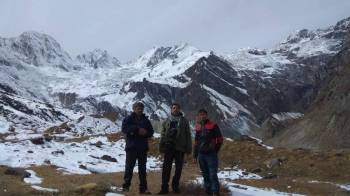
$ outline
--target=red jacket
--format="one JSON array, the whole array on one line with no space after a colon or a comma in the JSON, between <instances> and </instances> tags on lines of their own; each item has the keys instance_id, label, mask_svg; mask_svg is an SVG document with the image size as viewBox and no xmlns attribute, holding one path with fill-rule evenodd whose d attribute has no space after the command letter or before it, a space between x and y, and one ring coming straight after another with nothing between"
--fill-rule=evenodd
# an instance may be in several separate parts
<instances>
[{"instance_id":1,"label":"red jacket","mask_svg":"<svg viewBox=\"0 0 350 196\"><path fill-rule=\"evenodd\" d=\"M194 157L197 158L198 154L201 153L206 154L214 152L217 153L219 150L223 142L223 137L219 128L215 123L209 120L207 120L203 123L198 123L195 125L195 129L196 133L195 134L194 153Z\"/></svg>"}]
</instances>

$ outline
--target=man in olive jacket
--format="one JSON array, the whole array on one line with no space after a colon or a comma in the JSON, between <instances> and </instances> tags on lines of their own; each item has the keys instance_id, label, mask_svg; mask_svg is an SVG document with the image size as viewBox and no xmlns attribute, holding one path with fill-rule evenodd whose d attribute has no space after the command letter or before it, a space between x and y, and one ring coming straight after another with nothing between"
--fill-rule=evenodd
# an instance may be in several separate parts
<instances>
[{"instance_id":1,"label":"man in olive jacket","mask_svg":"<svg viewBox=\"0 0 350 196\"><path fill-rule=\"evenodd\" d=\"M190 129L188 120L184 117L180 110L180 105L174 102L171 106L171 115L168 119L163 122L160 142L159 149L161 153L164 153L164 159L162 173L162 185L159 194L165 194L169 193L169 183L173 160L175 160L175 173L172 180L172 190L176 193L180 193L179 187L179 183L184 162L184 154L191 154L192 148L192 142Z\"/></svg>"}]
</instances>

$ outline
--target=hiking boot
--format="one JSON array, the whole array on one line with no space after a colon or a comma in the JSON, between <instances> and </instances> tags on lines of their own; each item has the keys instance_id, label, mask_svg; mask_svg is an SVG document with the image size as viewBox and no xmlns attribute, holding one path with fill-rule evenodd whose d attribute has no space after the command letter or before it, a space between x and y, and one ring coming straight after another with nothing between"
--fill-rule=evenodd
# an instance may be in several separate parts
<instances>
[{"instance_id":1,"label":"hiking boot","mask_svg":"<svg viewBox=\"0 0 350 196\"><path fill-rule=\"evenodd\" d=\"M173 187L172 189L174 193L179 194L182 192L180 190L179 187Z\"/></svg>"},{"instance_id":2,"label":"hiking boot","mask_svg":"<svg viewBox=\"0 0 350 196\"><path fill-rule=\"evenodd\" d=\"M150 191L146 190L140 190L140 192L138 193L142 194L151 195L152 193Z\"/></svg>"},{"instance_id":3,"label":"hiking boot","mask_svg":"<svg viewBox=\"0 0 350 196\"><path fill-rule=\"evenodd\" d=\"M159 195L168 194L169 192L169 188L168 184L162 184L160 192L158 193Z\"/></svg>"},{"instance_id":4,"label":"hiking boot","mask_svg":"<svg viewBox=\"0 0 350 196\"><path fill-rule=\"evenodd\" d=\"M161 189L159 193L158 194L158 195L162 195L170 193L169 192L169 191L165 189Z\"/></svg>"},{"instance_id":5,"label":"hiking boot","mask_svg":"<svg viewBox=\"0 0 350 196\"><path fill-rule=\"evenodd\" d=\"M122 192L129 192L129 187L123 187L122 190Z\"/></svg>"}]
</instances>

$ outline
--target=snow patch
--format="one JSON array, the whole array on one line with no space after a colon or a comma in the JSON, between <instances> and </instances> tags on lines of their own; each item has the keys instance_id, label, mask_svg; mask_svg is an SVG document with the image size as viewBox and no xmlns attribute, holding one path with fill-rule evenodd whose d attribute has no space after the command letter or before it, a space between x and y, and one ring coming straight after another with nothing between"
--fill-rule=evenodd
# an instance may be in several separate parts
<instances>
[{"instance_id":1,"label":"snow patch","mask_svg":"<svg viewBox=\"0 0 350 196\"><path fill-rule=\"evenodd\" d=\"M109 192L104 195L106 196L124 196L122 194L114 193Z\"/></svg>"},{"instance_id":2,"label":"snow patch","mask_svg":"<svg viewBox=\"0 0 350 196\"><path fill-rule=\"evenodd\" d=\"M300 118L304 116L305 115L301 113L291 112L281 112L283 113L273 114L272 113L272 117L279 121L283 121L287 120Z\"/></svg>"},{"instance_id":3,"label":"snow patch","mask_svg":"<svg viewBox=\"0 0 350 196\"><path fill-rule=\"evenodd\" d=\"M232 180L241 179L262 179L261 177L255 174L245 172L242 170L235 168L229 169L231 168L228 168L223 171L218 172L218 177L221 183L229 189L232 195L237 196L276 196L284 195L293 196L301 196L298 194L287 193L276 191L278 190L270 189L266 188L266 189L243 185L231 182ZM203 184L203 177L199 177L192 181L196 184Z\"/></svg>"},{"instance_id":4,"label":"snow patch","mask_svg":"<svg viewBox=\"0 0 350 196\"><path fill-rule=\"evenodd\" d=\"M203 88L211 95L210 98L212 102L218 106L223 113L226 119L229 116L234 117L238 115L240 111L250 115L251 114L249 111L236 101L230 98L219 93L213 89L205 85L202 85L202 89Z\"/></svg>"},{"instance_id":5,"label":"snow patch","mask_svg":"<svg viewBox=\"0 0 350 196\"><path fill-rule=\"evenodd\" d=\"M263 178L258 175L253 173L244 172L246 171L234 168L225 168L225 170L221 171L218 172L218 178L223 180L227 180L244 179L261 179Z\"/></svg>"},{"instance_id":6,"label":"snow patch","mask_svg":"<svg viewBox=\"0 0 350 196\"><path fill-rule=\"evenodd\" d=\"M288 196L303 196L300 194L288 193L282 192L272 189L265 188L267 189L258 188L250 186L244 185L239 184L230 182L224 182L223 184L227 187L234 196L279 196L283 195Z\"/></svg>"},{"instance_id":7,"label":"snow patch","mask_svg":"<svg viewBox=\"0 0 350 196\"><path fill-rule=\"evenodd\" d=\"M267 146L269 145L264 144L262 140L258 138L252 137L254 136L249 136L250 138L255 139L258 143L260 145L264 147L269 150L275 149L271 146Z\"/></svg>"},{"instance_id":8,"label":"snow patch","mask_svg":"<svg viewBox=\"0 0 350 196\"><path fill-rule=\"evenodd\" d=\"M41 184L42 182L42 178L38 177L34 171L32 170L25 170L31 174L30 177L24 178L24 182L28 183L29 184Z\"/></svg>"},{"instance_id":9,"label":"snow patch","mask_svg":"<svg viewBox=\"0 0 350 196\"><path fill-rule=\"evenodd\" d=\"M9 122L8 123L6 119L0 116L0 134L2 134L7 133L10 127L10 123Z\"/></svg>"},{"instance_id":10,"label":"snow patch","mask_svg":"<svg viewBox=\"0 0 350 196\"><path fill-rule=\"evenodd\" d=\"M350 191L350 184L337 184L337 186L348 191Z\"/></svg>"},{"instance_id":11,"label":"snow patch","mask_svg":"<svg viewBox=\"0 0 350 196\"><path fill-rule=\"evenodd\" d=\"M36 185L33 185L32 188L36 190L50 192L59 192L59 190L58 189L46 188L41 187Z\"/></svg>"},{"instance_id":12,"label":"snow patch","mask_svg":"<svg viewBox=\"0 0 350 196\"><path fill-rule=\"evenodd\" d=\"M323 183L326 184L330 184L338 187L345 190L350 191L350 184L338 184L330 182L324 181L310 180L312 181L307 182L310 183L321 183L319 184Z\"/></svg>"}]
</instances>

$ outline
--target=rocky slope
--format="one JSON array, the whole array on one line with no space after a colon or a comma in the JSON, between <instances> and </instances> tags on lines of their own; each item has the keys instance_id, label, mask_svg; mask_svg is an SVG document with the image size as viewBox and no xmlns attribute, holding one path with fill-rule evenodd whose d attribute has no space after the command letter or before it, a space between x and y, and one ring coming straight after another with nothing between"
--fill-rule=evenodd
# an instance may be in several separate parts
<instances>
[{"instance_id":1,"label":"rocky slope","mask_svg":"<svg viewBox=\"0 0 350 196\"><path fill-rule=\"evenodd\" d=\"M350 82L349 78L350 70L350 30L348 40L341 51L335 56L326 70L329 74L329 75L324 82L325 86L321 88L314 102L308 110L303 118L281 130L276 136L268 141L272 144L282 146L312 148L319 149L350 148L350 124L348 123L350 119Z\"/></svg>"}]
</instances>

